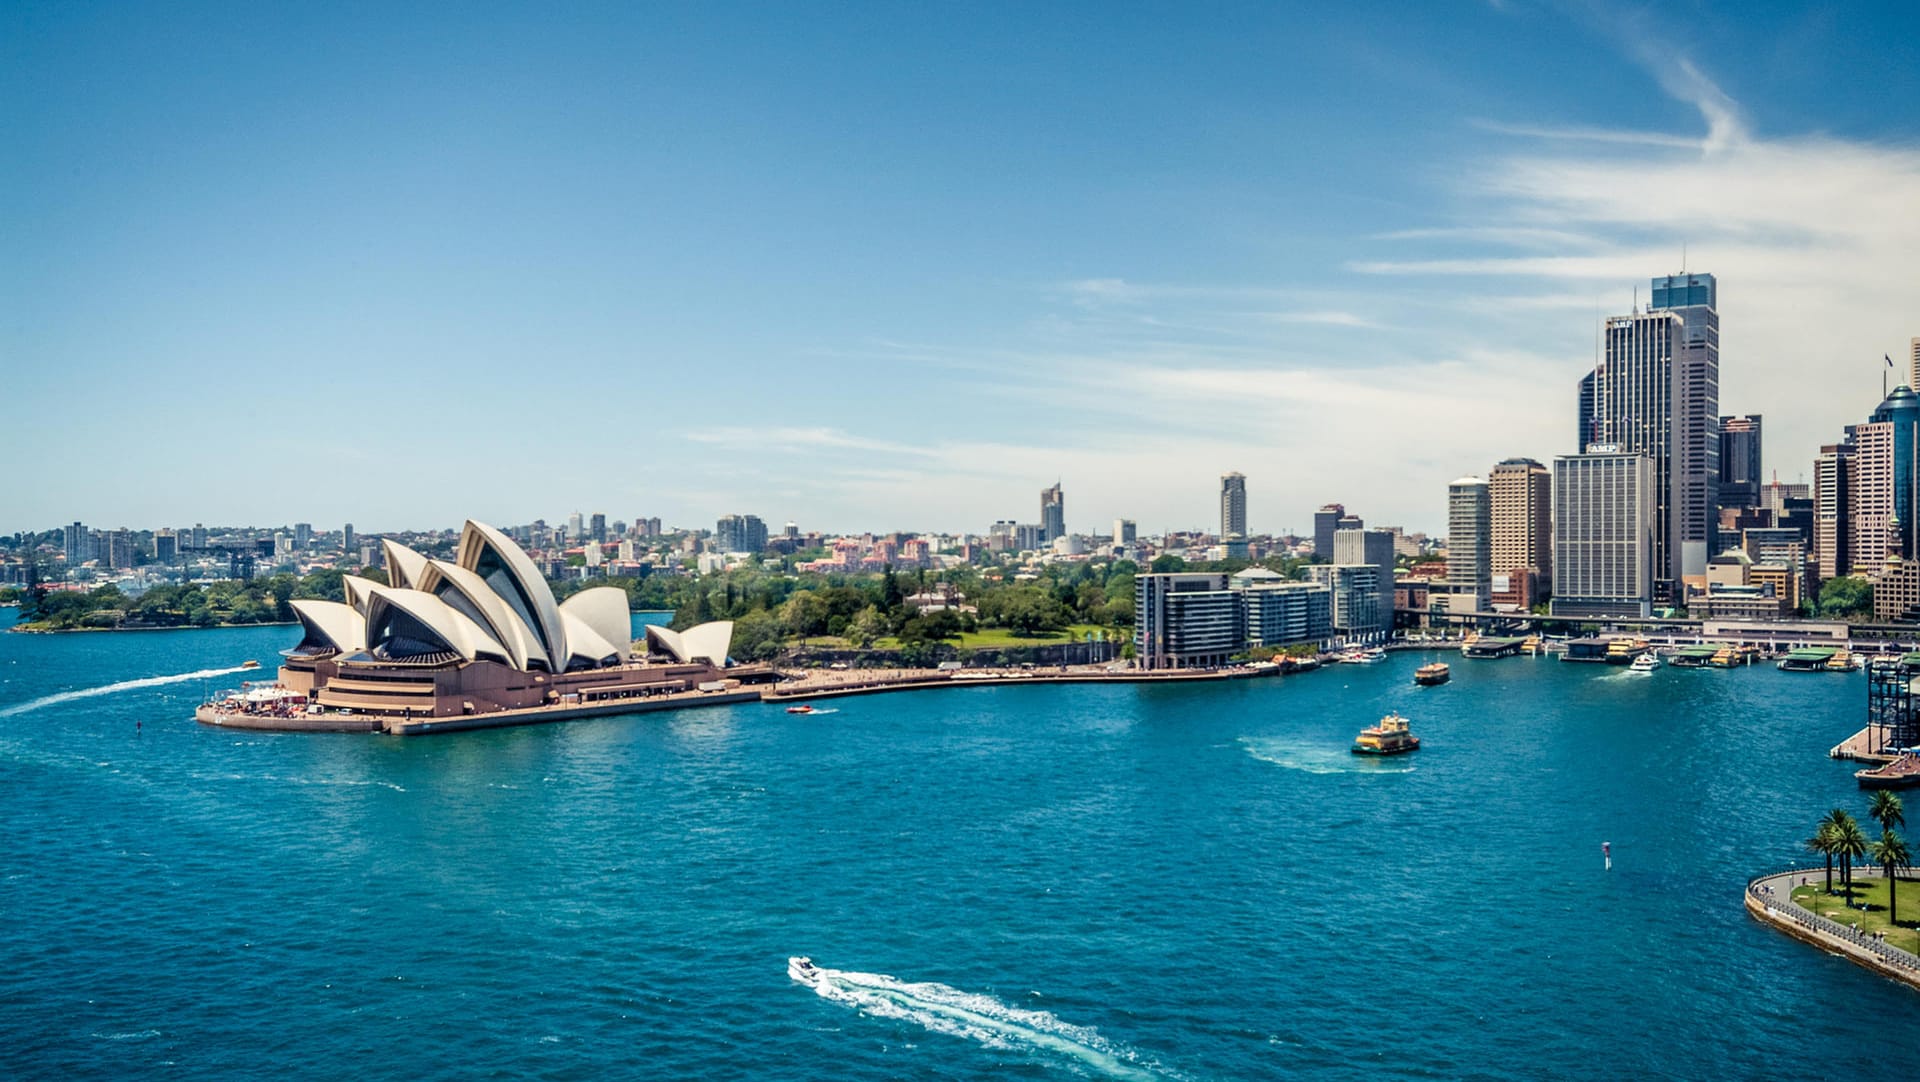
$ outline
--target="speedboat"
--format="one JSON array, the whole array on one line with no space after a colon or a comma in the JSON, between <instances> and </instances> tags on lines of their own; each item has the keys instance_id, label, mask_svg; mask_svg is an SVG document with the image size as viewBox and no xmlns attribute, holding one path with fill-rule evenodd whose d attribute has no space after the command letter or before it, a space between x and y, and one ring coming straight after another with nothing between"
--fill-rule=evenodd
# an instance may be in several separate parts
<instances>
[{"instance_id":1,"label":"speedboat","mask_svg":"<svg viewBox=\"0 0 1920 1082\"><path fill-rule=\"evenodd\" d=\"M239 668L243 670L251 670L261 668L260 663L256 660L249 659L242 662Z\"/></svg>"},{"instance_id":2,"label":"speedboat","mask_svg":"<svg viewBox=\"0 0 1920 1082\"><path fill-rule=\"evenodd\" d=\"M1647 652L1639 655L1630 663L1629 668L1631 672L1650 673L1661 667L1662 663L1658 657L1651 652Z\"/></svg>"},{"instance_id":3,"label":"speedboat","mask_svg":"<svg viewBox=\"0 0 1920 1082\"><path fill-rule=\"evenodd\" d=\"M815 708L809 704L800 704L787 707L786 712L790 714L810 714L814 712Z\"/></svg>"},{"instance_id":4,"label":"speedboat","mask_svg":"<svg viewBox=\"0 0 1920 1082\"><path fill-rule=\"evenodd\" d=\"M810 958L805 956L794 956L789 958L788 972L791 979L810 985L817 984L824 978L824 974L812 963Z\"/></svg>"}]
</instances>

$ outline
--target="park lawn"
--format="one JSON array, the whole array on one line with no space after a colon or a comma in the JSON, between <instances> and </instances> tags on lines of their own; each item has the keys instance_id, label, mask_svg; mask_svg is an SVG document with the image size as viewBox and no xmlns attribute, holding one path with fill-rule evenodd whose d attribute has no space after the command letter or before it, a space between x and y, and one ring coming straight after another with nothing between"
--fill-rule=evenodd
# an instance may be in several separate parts
<instances>
[{"instance_id":1,"label":"park lawn","mask_svg":"<svg viewBox=\"0 0 1920 1082\"><path fill-rule=\"evenodd\" d=\"M1813 877L1811 886L1793 888L1793 900L1801 906L1842 924L1856 926L1868 933L1887 931L1886 943L1920 955L1920 879L1900 878L1896 893L1900 914L1899 926L1894 926L1888 918L1888 883L1881 877L1855 878L1850 908L1836 874L1834 895L1824 892L1824 873Z\"/></svg>"},{"instance_id":2,"label":"park lawn","mask_svg":"<svg viewBox=\"0 0 1920 1082\"><path fill-rule=\"evenodd\" d=\"M1070 641L1083 642L1088 634L1097 635L1102 629L1096 625L1077 623L1060 632L1045 632L1029 636L1021 636L1007 628L982 628L974 632L962 633L957 645L963 650L986 648L1012 648L1047 645Z\"/></svg>"},{"instance_id":3,"label":"park lawn","mask_svg":"<svg viewBox=\"0 0 1920 1082\"><path fill-rule=\"evenodd\" d=\"M1022 636L1003 628L984 628L946 641L962 650L989 648L1013 648L1052 645L1070 641L1083 642L1088 634L1098 635L1103 629L1099 625L1075 624L1062 631L1044 632L1030 636ZM819 635L796 641L798 645L820 649L853 649L852 645L843 637ZM880 650L898 650L901 646L899 639L889 636L874 641L872 648ZM1105 629L1109 637L1125 634L1124 630Z\"/></svg>"}]
</instances>

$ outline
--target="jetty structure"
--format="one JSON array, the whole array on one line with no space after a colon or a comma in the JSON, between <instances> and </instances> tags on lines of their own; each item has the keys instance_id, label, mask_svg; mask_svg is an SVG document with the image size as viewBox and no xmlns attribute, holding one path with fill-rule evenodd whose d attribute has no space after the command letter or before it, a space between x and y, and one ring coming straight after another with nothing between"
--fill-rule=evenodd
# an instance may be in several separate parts
<instances>
[{"instance_id":1,"label":"jetty structure","mask_svg":"<svg viewBox=\"0 0 1920 1082\"><path fill-rule=\"evenodd\" d=\"M773 678L767 667L730 667L731 621L710 622L681 632L649 627L640 652L635 652L627 594L617 588L596 586L557 603L544 576L520 547L492 526L470 520L463 525L454 560L432 559L392 540L383 541L387 585L353 575L343 579L346 601L296 600L290 604L304 631L300 643L283 653L276 696L204 705L195 714L201 722L235 727L404 733L517 724L685 704L688 697L707 702L757 699L759 694L740 685Z\"/></svg>"}]
</instances>

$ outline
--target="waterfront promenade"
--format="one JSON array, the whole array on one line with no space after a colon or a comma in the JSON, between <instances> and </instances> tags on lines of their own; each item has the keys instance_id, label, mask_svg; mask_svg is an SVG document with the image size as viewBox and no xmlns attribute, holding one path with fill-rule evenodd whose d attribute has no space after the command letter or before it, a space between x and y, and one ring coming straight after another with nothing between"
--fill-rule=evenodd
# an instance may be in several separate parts
<instances>
[{"instance_id":1,"label":"waterfront promenade","mask_svg":"<svg viewBox=\"0 0 1920 1082\"><path fill-rule=\"evenodd\" d=\"M1791 900L1794 887L1823 882L1827 872L1823 866L1772 873L1751 879L1745 893L1745 907L1753 917L1811 945L1818 946L1892 979L1920 988L1920 956L1895 947L1852 926L1809 911ZM1880 869L1869 866L1854 868L1854 880L1880 878Z\"/></svg>"}]
</instances>

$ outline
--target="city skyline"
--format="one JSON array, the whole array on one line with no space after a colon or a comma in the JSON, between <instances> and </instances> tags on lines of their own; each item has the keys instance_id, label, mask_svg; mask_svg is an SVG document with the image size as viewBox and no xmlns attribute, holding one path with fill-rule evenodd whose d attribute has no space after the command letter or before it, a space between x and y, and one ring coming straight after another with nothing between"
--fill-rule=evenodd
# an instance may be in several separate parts
<instances>
[{"instance_id":1,"label":"city skyline","mask_svg":"<svg viewBox=\"0 0 1920 1082\"><path fill-rule=\"evenodd\" d=\"M1232 466L1257 482L1249 533L1305 532L1314 507L1334 498L1411 529L1443 532L1445 482L1517 453L1545 462L1568 451L1565 403L1607 316L1627 314L1657 274L1710 268L1724 287L1725 411L1768 417L1767 475L1809 482L1817 449L1877 398L1883 353L1904 361L1918 324L1906 254L1920 247L1920 77L1895 59L1916 28L1909 12L1857 26L1823 14L1688 10L1686 35L1634 8L1495 5L1463 11L1244 12L1165 27L1142 13L1038 12L1014 34L932 13L894 13L888 56L847 48L863 16L626 13L567 28L482 10L451 40L428 15L395 12L308 35L291 13L242 12L218 41L178 33L173 12L10 12L1 110L21 150L0 175L0 225L15 240L1 274L19 309L4 339L17 423L0 440L11 474L3 531L69 522L350 521L392 531L481 516L521 522L573 505L636 506L685 524L743 507L836 530L982 530L1056 477L1075 493L1074 532L1128 516L1150 533L1215 519L1201 482ZM334 468L380 470L380 439L396 422L454 459L480 449L472 417L511 417L530 403L598 421L609 448L648 464L619 477L521 466L551 458L524 423L503 472L450 478L427 496L341 486L309 496L280 480L316 455L308 411L325 411ZM1313 469L1337 449L1347 477L1328 484ZM1348 439L1353 431L1430 433L1420 441ZM324 102L299 89L353 71ZM967 405L938 415L904 405L924 398Z\"/></svg>"}]
</instances>

